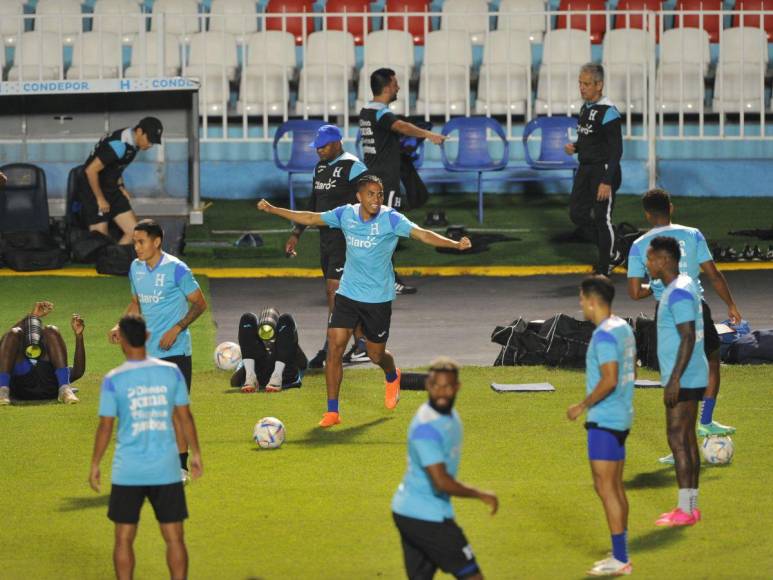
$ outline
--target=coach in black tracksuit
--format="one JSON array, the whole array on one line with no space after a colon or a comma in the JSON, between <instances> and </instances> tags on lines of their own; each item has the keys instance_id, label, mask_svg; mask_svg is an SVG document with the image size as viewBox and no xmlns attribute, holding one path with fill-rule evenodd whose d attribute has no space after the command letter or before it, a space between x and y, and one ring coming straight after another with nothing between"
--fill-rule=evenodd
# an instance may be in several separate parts
<instances>
[{"instance_id":1,"label":"coach in black tracksuit","mask_svg":"<svg viewBox=\"0 0 773 580\"><path fill-rule=\"evenodd\" d=\"M612 217L615 195L621 183L622 134L620 113L608 99L602 96L604 80L604 71L601 65L590 63L581 68L579 79L580 94L584 102L581 108L577 129L578 142L566 144L565 150L569 154L578 154L579 167L576 173L570 199L570 219L582 232L585 237L596 242L598 247L597 273L609 275L614 267L622 261L616 246Z\"/></svg>"}]
</instances>

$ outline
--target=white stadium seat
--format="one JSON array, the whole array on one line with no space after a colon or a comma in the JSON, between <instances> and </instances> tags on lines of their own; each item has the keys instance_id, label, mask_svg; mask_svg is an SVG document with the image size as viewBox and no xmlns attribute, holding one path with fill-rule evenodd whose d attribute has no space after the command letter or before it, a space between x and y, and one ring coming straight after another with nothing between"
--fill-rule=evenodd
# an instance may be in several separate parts
<instances>
[{"instance_id":1,"label":"white stadium seat","mask_svg":"<svg viewBox=\"0 0 773 580\"><path fill-rule=\"evenodd\" d=\"M245 112L252 115L267 113L273 115L282 115L290 95L289 82L294 77L296 65L295 38L292 33L279 31L266 31L253 34L248 37L246 45L246 66L242 67L239 99L237 103L237 111L240 115Z\"/></svg>"},{"instance_id":2,"label":"white stadium seat","mask_svg":"<svg viewBox=\"0 0 773 580\"><path fill-rule=\"evenodd\" d=\"M408 86L414 63L414 56L413 37L409 32L398 30L383 30L371 32L365 37L364 46L364 64L360 71L356 107L358 111L373 98L370 87L370 73L379 68L390 68L394 70L402 87L398 100L390 104L390 109L397 114L406 114L405 97L409 92Z\"/></svg>"},{"instance_id":3,"label":"white stadium seat","mask_svg":"<svg viewBox=\"0 0 773 580\"><path fill-rule=\"evenodd\" d=\"M322 115L326 111L332 114L341 114L348 105L349 82L353 79L355 60L354 38L352 34L342 31L329 30L315 32L309 35L306 42L304 69L300 72L299 89L296 114Z\"/></svg>"},{"instance_id":4,"label":"white stadium seat","mask_svg":"<svg viewBox=\"0 0 773 580\"><path fill-rule=\"evenodd\" d=\"M743 111L760 113L764 108L765 77L768 61L767 33L759 28L741 27L722 30L720 41L719 57L715 80L712 107L715 112L736 113Z\"/></svg>"},{"instance_id":5,"label":"white stadium seat","mask_svg":"<svg viewBox=\"0 0 773 580\"><path fill-rule=\"evenodd\" d=\"M29 80L52 80L60 78L60 69L63 65L63 50L58 34L51 32L25 32L21 37L21 41L17 43L14 56L14 63L8 74L8 81L14 81L22 79Z\"/></svg>"},{"instance_id":6,"label":"white stadium seat","mask_svg":"<svg viewBox=\"0 0 773 580\"><path fill-rule=\"evenodd\" d=\"M237 36L237 41L241 43L242 37L258 31L256 4L255 0L212 0L209 18L209 31L224 31Z\"/></svg>"},{"instance_id":7,"label":"white stadium seat","mask_svg":"<svg viewBox=\"0 0 773 580\"><path fill-rule=\"evenodd\" d=\"M686 113L698 113L705 97L704 78L708 71L710 60L709 35L705 30L694 28L677 28L665 31L661 37L660 48L660 62L657 73L656 100L658 110L667 113L675 113L681 110Z\"/></svg>"},{"instance_id":8,"label":"white stadium seat","mask_svg":"<svg viewBox=\"0 0 773 580\"><path fill-rule=\"evenodd\" d=\"M183 70L184 76L194 76L215 75L222 76L223 69L225 69L225 77L229 80L235 80L238 65L236 40L233 35L221 32L202 32L191 35L189 43L189 55L187 67Z\"/></svg>"},{"instance_id":9,"label":"white stadium seat","mask_svg":"<svg viewBox=\"0 0 773 580\"><path fill-rule=\"evenodd\" d=\"M144 28L145 19L136 0L97 0L94 6L94 14L92 20L92 30L115 33L121 35L124 42L128 42Z\"/></svg>"},{"instance_id":10,"label":"white stadium seat","mask_svg":"<svg viewBox=\"0 0 773 580\"><path fill-rule=\"evenodd\" d=\"M603 49L603 63L605 71L604 92L623 114L627 110L639 113L644 113L645 91L645 78L649 58L654 58L654 52L649 37L649 33L643 30L622 28L607 31L604 38Z\"/></svg>"},{"instance_id":11,"label":"white stadium seat","mask_svg":"<svg viewBox=\"0 0 773 580\"><path fill-rule=\"evenodd\" d=\"M490 33L484 48L483 59L479 74L477 99L475 107L476 114L511 114L522 115L526 113L527 96L531 89L529 72L532 61L529 33L525 31L514 31L498 30Z\"/></svg>"},{"instance_id":12,"label":"white stadium seat","mask_svg":"<svg viewBox=\"0 0 773 580\"><path fill-rule=\"evenodd\" d=\"M122 63L122 49L121 40L119 35L106 32L87 32L75 37L72 52L72 63L66 74L68 79L77 79L118 78Z\"/></svg>"},{"instance_id":13,"label":"white stadium seat","mask_svg":"<svg viewBox=\"0 0 773 580\"><path fill-rule=\"evenodd\" d=\"M441 30L448 31L467 31L473 44L483 44L485 32L489 27L489 21L488 12L490 11L487 0L445 0L442 7Z\"/></svg>"},{"instance_id":14,"label":"white stadium seat","mask_svg":"<svg viewBox=\"0 0 773 580\"><path fill-rule=\"evenodd\" d=\"M65 44L71 43L75 35L83 30L80 0L38 0L35 9L35 31L61 33Z\"/></svg>"},{"instance_id":15,"label":"white stadium seat","mask_svg":"<svg viewBox=\"0 0 773 580\"><path fill-rule=\"evenodd\" d=\"M545 11L545 0L501 0L499 8L498 22L497 26L498 30L522 31L527 32L532 43L541 44L546 30L548 20L544 14L538 14Z\"/></svg>"},{"instance_id":16,"label":"white stadium seat","mask_svg":"<svg viewBox=\"0 0 773 580\"><path fill-rule=\"evenodd\" d=\"M132 46L131 65L125 70L125 76L130 78L151 77L177 76L181 65L180 48L178 37L172 34L167 34L163 37L157 32L146 32L144 36L137 35ZM163 39L163 62L159 57L159 43Z\"/></svg>"},{"instance_id":17,"label":"white stadium seat","mask_svg":"<svg viewBox=\"0 0 773 580\"><path fill-rule=\"evenodd\" d=\"M590 36L583 30L563 29L547 31L544 40L542 64L540 68L535 109L537 114L577 114L582 104L578 88L578 78L580 67L591 60Z\"/></svg>"},{"instance_id":18,"label":"white stadium seat","mask_svg":"<svg viewBox=\"0 0 773 580\"><path fill-rule=\"evenodd\" d=\"M154 0L152 11L153 16L152 19L151 30L158 31L163 14L164 30L167 33L187 36L198 32L200 28L200 20L197 0Z\"/></svg>"},{"instance_id":19,"label":"white stadium seat","mask_svg":"<svg viewBox=\"0 0 773 580\"><path fill-rule=\"evenodd\" d=\"M14 2L13 0L5 2L0 1L0 36L7 39L16 37L19 33L24 31L23 16L23 2Z\"/></svg>"},{"instance_id":20,"label":"white stadium seat","mask_svg":"<svg viewBox=\"0 0 773 580\"><path fill-rule=\"evenodd\" d=\"M422 115L428 110L430 114L448 114L458 115L466 113L470 89L470 67L472 63L472 47L468 32L456 30L431 31L426 37L424 59L419 82L419 91L416 110Z\"/></svg>"}]
</instances>

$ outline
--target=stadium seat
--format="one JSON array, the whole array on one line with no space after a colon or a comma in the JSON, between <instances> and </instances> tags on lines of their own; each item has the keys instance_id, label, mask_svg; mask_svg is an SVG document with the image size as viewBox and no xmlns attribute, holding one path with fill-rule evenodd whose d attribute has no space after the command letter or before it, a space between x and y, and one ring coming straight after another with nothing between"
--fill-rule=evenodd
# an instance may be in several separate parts
<instances>
[{"instance_id":1,"label":"stadium seat","mask_svg":"<svg viewBox=\"0 0 773 580\"><path fill-rule=\"evenodd\" d=\"M0 191L0 233L19 231L30 231L49 232L49 213L47 192L46 175L42 168L27 163L14 163L3 165L0 169L7 177L7 183Z\"/></svg>"},{"instance_id":2,"label":"stadium seat","mask_svg":"<svg viewBox=\"0 0 773 580\"><path fill-rule=\"evenodd\" d=\"M578 167L578 163L574 156L566 154L564 147L569 140L569 133L577 129L577 118L564 116L546 117L533 118L525 127L522 138L525 159L529 168L536 170L564 170L569 169L573 170ZM531 154L527 143L538 130L540 134L540 147L538 159L534 159Z\"/></svg>"},{"instance_id":3,"label":"stadium seat","mask_svg":"<svg viewBox=\"0 0 773 580\"><path fill-rule=\"evenodd\" d=\"M265 22L265 30L274 30L290 32L294 35L296 44L300 46L303 42L304 36L314 32L314 22L312 17L310 16L305 19L305 32L304 29L304 19L300 17L274 16L276 17L266 17ZM265 10L267 15L272 14L280 15L286 13L313 13L314 0L269 0Z\"/></svg>"},{"instance_id":4,"label":"stadium seat","mask_svg":"<svg viewBox=\"0 0 773 580\"><path fill-rule=\"evenodd\" d=\"M353 35L355 43L358 46L363 44L364 37L372 28L370 16L365 18L361 16L349 16L345 18L339 16L326 18L326 30L340 30L348 32ZM370 0L327 0L325 7L325 13L369 13Z\"/></svg>"},{"instance_id":5,"label":"stadium seat","mask_svg":"<svg viewBox=\"0 0 773 580\"><path fill-rule=\"evenodd\" d=\"M527 96L531 91L530 77L529 72L532 64L530 37L528 31L517 31L497 30L489 34L484 49L482 64L479 73L477 98L475 108L477 114L507 114L524 115L527 109Z\"/></svg>"},{"instance_id":6,"label":"stadium seat","mask_svg":"<svg viewBox=\"0 0 773 580\"><path fill-rule=\"evenodd\" d=\"M131 63L125 72L125 76L130 78L175 76L179 74L181 64L180 47L178 37L173 34L167 34L162 37L159 32L147 32L144 37L144 43L140 35L134 40L131 53ZM158 44L162 39L164 43L163 61L159 61L159 49Z\"/></svg>"},{"instance_id":7,"label":"stadium seat","mask_svg":"<svg viewBox=\"0 0 773 580\"><path fill-rule=\"evenodd\" d=\"M290 32L267 31L250 35L247 40L246 64L242 68L239 99L237 103L237 113L242 114L266 114L278 115L283 114L289 100L289 82L294 78L296 65L295 38Z\"/></svg>"},{"instance_id":8,"label":"stadium seat","mask_svg":"<svg viewBox=\"0 0 773 580\"><path fill-rule=\"evenodd\" d=\"M353 82L355 59L354 38L350 33L329 30L315 32L309 35L306 46L304 67L300 75L296 114L323 115L326 111L331 114L342 114L348 106L349 85Z\"/></svg>"},{"instance_id":9,"label":"stadium seat","mask_svg":"<svg viewBox=\"0 0 773 580\"><path fill-rule=\"evenodd\" d=\"M528 33L530 41L535 44L541 44L545 32L548 28L548 19L544 13L545 5L544 0L501 0L499 9L497 30L523 31Z\"/></svg>"},{"instance_id":10,"label":"stadium seat","mask_svg":"<svg viewBox=\"0 0 773 580\"><path fill-rule=\"evenodd\" d=\"M197 0L155 0L152 7L151 30L158 32L160 28L161 19L163 18L163 30L168 34L182 35L186 37L199 31L201 18L199 14Z\"/></svg>"},{"instance_id":11,"label":"stadium seat","mask_svg":"<svg viewBox=\"0 0 773 580\"><path fill-rule=\"evenodd\" d=\"M759 113L764 109L765 89L765 77L768 61L767 33L763 29L750 27L726 29L722 31L719 56L716 72L712 107L715 112L738 113L742 111Z\"/></svg>"},{"instance_id":12,"label":"stadium seat","mask_svg":"<svg viewBox=\"0 0 773 580\"><path fill-rule=\"evenodd\" d=\"M619 0L616 9L617 13L614 18L614 29L623 28L646 29L645 15L641 14L625 14L619 13L626 11L634 11L639 12L652 11L656 12L656 20L657 34L659 34L660 27L659 23L661 7L661 0Z\"/></svg>"},{"instance_id":13,"label":"stadium seat","mask_svg":"<svg viewBox=\"0 0 773 580\"><path fill-rule=\"evenodd\" d=\"M17 43L14 55L14 62L12 67L8 72L8 81L27 80L52 80L61 78L60 73L63 66L63 50L58 34L51 32L27 32L21 35L21 41Z\"/></svg>"},{"instance_id":14,"label":"stadium seat","mask_svg":"<svg viewBox=\"0 0 773 580\"><path fill-rule=\"evenodd\" d=\"M676 9L678 11L689 12L689 14L678 15L674 16L674 28L684 27L685 28L700 28L702 23L702 28L709 34L710 42L715 43L719 41L720 16L717 14L700 14L701 12L710 11L719 11L723 9L723 0L677 0Z\"/></svg>"},{"instance_id":15,"label":"stadium seat","mask_svg":"<svg viewBox=\"0 0 773 580\"><path fill-rule=\"evenodd\" d=\"M466 114L470 88L470 67L472 63L472 49L469 32L461 30L440 30L429 33L427 37L423 64L419 82L419 91L416 110L422 115L427 111L431 114Z\"/></svg>"},{"instance_id":16,"label":"stadium seat","mask_svg":"<svg viewBox=\"0 0 773 580\"><path fill-rule=\"evenodd\" d=\"M129 42L144 28L145 18L142 14L140 6L135 0L97 0L94 6L94 14L92 20L92 30L113 33L121 35L123 42Z\"/></svg>"},{"instance_id":17,"label":"stadium seat","mask_svg":"<svg viewBox=\"0 0 773 580\"><path fill-rule=\"evenodd\" d=\"M577 84L580 67L591 60L591 47L589 35L584 30L565 29L546 32L543 48L542 64L539 71L535 109L537 114L555 114L578 113L582 104Z\"/></svg>"},{"instance_id":18,"label":"stadium seat","mask_svg":"<svg viewBox=\"0 0 773 580\"><path fill-rule=\"evenodd\" d=\"M456 155L453 160L449 158L447 150L450 142L446 141L441 144L441 158L444 168L450 172L477 172L478 218L479 223L483 223L483 204L482 177L484 172L500 171L506 167L509 159L509 142L501 125L492 117L477 116L475 117L456 117L449 120L444 126L441 133L448 137L454 133L458 133L458 146ZM494 159L490 153L488 137L489 132L499 138L502 149L502 155L500 159Z\"/></svg>"},{"instance_id":19,"label":"stadium seat","mask_svg":"<svg viewBox=\"0 0 773 580\"><path fill-rule=\"evenodd\" d=\"M654 49L649 40L649 33L644 30L633 28L622 28L609 31L605 36L603 47L603 63L605 71L604 93L614 103L623 114L628 110L639 113L645 113L644 101L646 89L645 78L648 73L647 68L649 57L654 58Z\"/></svg>"},{"instance_id":20,"label":"stadium seat","mask_svg":"<svg viewBox=\"0 0 773 580\"><path fill-rule=\"evenodd\" d=\"M401 93L396 101L390 104L390 109L397 114L407 114L406 99L409 95L409 82L414 64L414 57L413 38L409 32L398 30L381 30L372 32L365 38L363 53L363 65L360 71L356 107L358 111L372 98L370 86L370 75L374 70L384 67L393 69L398 77L401 87Z\"/></svg>"},{"instance_id":21,"label":"stadium seat","mask_svg":"<svg viewBox=\"0 0 773 580\"><path fill-rule=\"evenodd\" d=\"M601 43L607 27L606 18L605 14L589 14L588 11L606 11L606 4L604 0L561 0L559 7L560 12L557 20L556 29L564 29L569 28L573 29L586 30L590 29L591 43L596 44Z\"/></svg>"},{"instance_id":22,"label":"stadium seat","mask_svg":"<svg viewBox=\"0 0 773 580\"><path fill-rule=\"evenodd\" d=\"M735 11L732 22L733 27L749 27L760 28L760 15L745 14L746 11L769 11L773 12L773 0L736 0L734 9ZM773 41L773 14L763 16L763 27L767 34L769 42Z\"/></svg>"},{"instance_id":23,"label":"stadium seat","mask_svg":"<svg viewBox=\"0 0 773 580\"><path fill-rule=\"evenodd\" d=\"M657 73L656 90L656 99L658 110L667 113L675 113L681 110L686 113L698 113L705 97L704 78L708 72L710 58L709 35L705 30L694 28L676 28L665 31L660 41L660 62Z\"/></svg>"},{"instance_id":24,"label":"stadium seat","mask_svg":"<svg viewBox=\"0 0 773 580\"><path fill-rule=\"evenodd\" d=\"M66 74L66 79L77 79L118 78L123 64L121 39L119 35L107 32L87 32L75 37L73 45L71 65Z\"/></svg>"},{"instance_id":25,"label":"stadium seat","mask_svg":"<svg viewBox=\"0 0 773 580\"><path fill-rule=\"evenodd\" d=\"M390 14L387 18L387 29L392 30L406 30L413 36L413 42L417 45L423 45L425 34L433 31L432 19L428 17L416 16L407 16L406 13L424 13L429 12L430 0L386 0L385 11Z\"/></svg>"},{"instance_id":26,"label":"stadium seat","mask_svg":"<svg viewBox=\"0 0 773 580\"><path fill-rule=\"evenodd\" d=\"M38 0L35 9L35 31L61 33L64 44L72 44L75 35L83 30L83 19L81 15L81 9L80 0Z\"/></svg>"},{"instance_id":27,"label":"stadium seat","mask_svg":"<svg viewBox=\"0 0 773 580\"><path fill-rule=\"evenodd\" d=\"M22 2L14 2L0 2L0 37L12 44L17 36L24 31L24 22L23 17L24 11Z\"/></svg>"},{"instance_id":28,"label":"stadium seat","mask_svg":"<svg viewBox=\"0 0 773 580\"><path fill-rule=\"evenodd\" d=\"M191 35L189 45L190 49L187 67L183 70L184 76L197 76L214 75L221 76L224 68L226 80L235 81L238 66L236 41L233 35L222 32L202 32Z\"/></svg>"},{"instance_id":29,"label":"stadium seat","mask_svg":"<svg viewBox=\"0 0 773 580\"><path fill-rule=\"evenodd\" d=\"M292 176L297 173L312 173L319 159L314 148L309 146L314 140L317 130L326 122L319 120L310 120L290 120L283 123L276 131L273 143L273 156L276 167L288 173L288 187L290 199L290 209L295 209L295 202ZM280 159L279 150L279 143L285 135L289 135L291 139L289 159L285 162Z\"/></svg>"},{"instance_id":30,"label":"stadium seat","mask_svg":"<svg viewBox=\"0 0 773 580\"><path fill-rule=\"evenodd\" d=\"M454 31L465 31L469 34L471 42L476 45L483 44L485 32L489 29L489 8L487 0L444 0L442 7L441 30Z\"/></svg>"},{"instance_id":31,"label":"stadium seat","mask_svg":"<svg viewBox=\"0 0 773 580\"><path fill-rule=\"evenodd\" d=\"M258 32L258 24L255 0L212 0L209 18L209 31L223 31L236 36L236 41L241 44L245 36Z\"/></svg>"}]
</instances>

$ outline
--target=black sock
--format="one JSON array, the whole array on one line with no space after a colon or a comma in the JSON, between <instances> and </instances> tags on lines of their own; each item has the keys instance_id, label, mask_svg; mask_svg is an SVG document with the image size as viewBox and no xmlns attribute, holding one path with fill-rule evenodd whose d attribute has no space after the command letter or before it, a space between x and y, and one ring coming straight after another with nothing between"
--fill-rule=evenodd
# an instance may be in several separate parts
<instances>
[{"instance_id":1,"label":"black sock","mask_svg":"<svg viewBox=\"0 0 773 580\"><path fill-rule=\"evenodd\" d=\"M188 470L188 459L189 455L188 452L184 452L179 454L179 457L182 469Z\"/></svg>"}]
</instances>

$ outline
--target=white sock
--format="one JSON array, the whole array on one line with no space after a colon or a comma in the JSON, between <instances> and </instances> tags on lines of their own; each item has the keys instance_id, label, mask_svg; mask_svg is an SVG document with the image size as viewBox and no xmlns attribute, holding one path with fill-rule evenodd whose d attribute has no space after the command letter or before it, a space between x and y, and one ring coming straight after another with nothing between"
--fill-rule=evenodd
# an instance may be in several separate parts
<instances>
[{"instance_id":1,"label":"white sock","mask_svg":"<svg viewBox=\"0 0 773 580\"><path fill-rule=\"evenodd\" d=\"M691 512L697 509L698 499L698 489L689 489L690 493L690 508Z\"/></svg>"},{"instance_id":2,"label":"white sock","mask_svg":"<svg viewBox=\"0 0 773 580\"><path fill-rule=\"evenodd\" d=\"M255 372L255 363L254 359L244 359L242 360L245 371L245 384L257 383L257 378Z\"/></svg>"},{"instance_id":3,"label":"white sock","mask_svg":"<svg viewBox=\"0 0 773 580\"><path fill-rule=\"evenodd\" d=\"M678 508L682 510L684 513L689 514L691 513L691 489L683 488L685 489L680 488L678 491Z\"/></svg>"},{"instance_id":4,"label":"white sock","mask_svg":"<svg viewBox=\"0 0 773 580\"><path fill-rule=\"evenodd\" d=\"M270 379L269 384L276 386L282 386L282 377L286 364L280 361L276 361L273 372Z\"/></svg>"}]
</instances>

